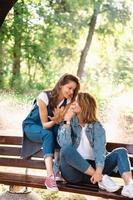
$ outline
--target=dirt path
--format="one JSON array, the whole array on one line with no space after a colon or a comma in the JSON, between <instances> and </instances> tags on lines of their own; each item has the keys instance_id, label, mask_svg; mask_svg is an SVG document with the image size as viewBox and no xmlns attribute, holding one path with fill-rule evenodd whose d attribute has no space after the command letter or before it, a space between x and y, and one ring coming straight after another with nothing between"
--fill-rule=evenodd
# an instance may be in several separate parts
<instances>
[{"instance_id":1,"label":"dirt path","mask_svg":"<svg viewBox=\"0 0 133 200\"><path fill-rule=\"evenodd\" d=\"M9 100L5 100L0 102L1 107L0 110L0 135L22 135L22 130L21 128L23 119L24 119L28 112L31 106L32 105L25 104L27 105L21 104L17 104L13 102L7 101Z\"/></svg>"}]
</instances>

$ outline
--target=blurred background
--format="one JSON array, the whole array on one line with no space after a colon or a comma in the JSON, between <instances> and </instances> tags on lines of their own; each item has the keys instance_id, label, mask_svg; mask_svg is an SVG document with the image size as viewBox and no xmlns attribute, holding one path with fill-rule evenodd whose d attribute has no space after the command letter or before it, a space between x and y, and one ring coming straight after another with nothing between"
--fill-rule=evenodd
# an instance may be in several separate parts
<instances>
[{"instance_id":1,"label":"blurred background","mask_svg":"<svg viewBox=\"0 0 133 200\"><path fill-rule=\"evenodd\" d=\"M133 42L132 38L133 32L133 1L131 0L47 0L18 0L8 14L0 30L0 134L15 135L22 135L21 125L23 120L26 116L31 108L33 100L40 91L52 88L58 79L65 73L71 73L78 76L80 79L82 91L89 92L96 97L99 111L99 118L102 122L106 130L107 137L107 141L113 141L133 143Z\"/></svg>"}]
</instances>

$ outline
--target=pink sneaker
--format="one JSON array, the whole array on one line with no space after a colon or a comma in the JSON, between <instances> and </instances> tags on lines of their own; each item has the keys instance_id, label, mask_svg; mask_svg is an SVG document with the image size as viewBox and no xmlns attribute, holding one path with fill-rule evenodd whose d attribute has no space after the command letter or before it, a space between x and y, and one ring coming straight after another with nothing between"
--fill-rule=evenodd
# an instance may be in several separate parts
<instances>
[{"instance_id":1,"label":"pink sneaker","mask_svg":"<svg viewBox=\"0 0 133 200\"><path fill-rule=\"evenodd\" d=\"M46 187L49 191L55 192L59 191L59 190L56 183L55 177L52 175L48 177L47 176L44 183Z\"/></svg>"}]
</instances>

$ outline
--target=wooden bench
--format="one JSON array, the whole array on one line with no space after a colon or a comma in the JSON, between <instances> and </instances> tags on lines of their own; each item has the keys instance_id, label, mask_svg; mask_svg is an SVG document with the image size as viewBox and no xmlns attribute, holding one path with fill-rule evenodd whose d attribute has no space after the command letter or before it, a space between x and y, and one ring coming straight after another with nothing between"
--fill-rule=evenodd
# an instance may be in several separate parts
<instances>
[{"instance_id":1,"label":"wooden bench","mask_svg":"<svg viewBox=\"0 0 133 200\"><path fill-rule=\"evenodd\" d=\"M45 190L44 181L44 176L42 172L38 175L36 175L35 171L33 174L29 174L21 172L21 170L17 172L17 170L22 168L24 170L28 168L29 169L38 169L43 170L45 169L44 160L43 160L41 152L35 155L31 159L25 160L20 157L22 142L22 137L10 136L0 136L0 184L10 185L27 186L27 187L44 188ZM110 193L105 191L100 190L97 186L90 184L71 184L64 182L58 182L58 186L61 192L62 191L69 192L88 195L102 197L106 199L128 199L128 198L121 196L121 189L118 191L114 193ZM125 147L128 151L130 158L132 167L133 165L133 144L110 143L109 143L107 145L107 149L110 151L115 148L118 147ZM119 175L117 174L112 174L112 176L119 177Z\"/></svg>"}]
</instances>

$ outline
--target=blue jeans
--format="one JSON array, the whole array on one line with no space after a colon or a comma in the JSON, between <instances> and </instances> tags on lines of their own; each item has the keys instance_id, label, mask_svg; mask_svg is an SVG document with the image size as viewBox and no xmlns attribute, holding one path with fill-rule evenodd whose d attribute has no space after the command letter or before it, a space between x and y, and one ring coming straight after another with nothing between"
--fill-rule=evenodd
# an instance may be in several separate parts
<instances>
[{"instance_id":1,"label":"blue jeans","mask_svg":"<svg viewBox=\"0 0 133 200\"><path fill-rule=\"evenodd\" d=\"M61 165L61 171L62 175L66 181L73 183L84 182L90 182L90 177L84 173L88 168L91 165L94 169L95 167L95 162L91 160L85 160L77 151L72 145L68 145L62 148L61 149L61 161L60 159ZM105 161L104 169L103 170L103 174L107 174L110 175L113 170L117 167L120 174L121 175L125 172L129 172L131 168L127 153L127 150L124 148L119 148L115 149L110 153L106 156Z\"/></svg>"},{"instance_id":2,"label":"blue jeans","mask_svg":"<svg viewBox=\"0 0 133 200\"><path fill-rule=\"evenodd\" d=\"M24 127L24 131L26 136L29 140L33 142L40 143L42 144L42 150L45 157L49 156L53 156L55 148L59 148L59 144L58 146L56 139L57 137L58 125L56 125L53 127L49 129L44 129L42 126L34 124L29 124L31 125L27 125Z\"/></svg>"}]
</instances>

